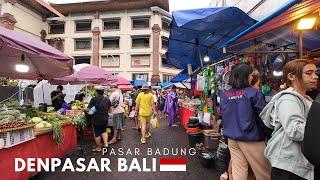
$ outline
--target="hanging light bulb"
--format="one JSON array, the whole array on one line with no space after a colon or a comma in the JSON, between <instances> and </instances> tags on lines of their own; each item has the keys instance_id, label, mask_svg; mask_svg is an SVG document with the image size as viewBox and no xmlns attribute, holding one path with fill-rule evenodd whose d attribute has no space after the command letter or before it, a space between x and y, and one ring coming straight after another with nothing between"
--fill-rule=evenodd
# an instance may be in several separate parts
<instances>
[{"instance_id":1,"label":"hanging light bulb","mask_svg":"<svg viewBox=\"0 0 320 180\"><path fill-rule=\"evenodd\" d=\"M29 72L29 66L25 64L25 55L23 54L22 53L21 58L22 63L20 64L16 64L15 67L16 71L21 73L25 73Z\"/></svg>"},{"instance_id":2,"label":"hanging light bulb","mask_svg":"<svg viewBox=\"0 0 320 180\"><path fill-rule=\"evenodd\" d=\"M17 64L15 67L16 71L18 72L25 73L29 71L29 66L22 64Z\"/></svg>"},{"instance_id":3,"label":"hanging light bulb","mask_svg":"<svg viewBox=\"0 0 320 180\"><path fill-rule=\"evenodd\" d=\"M203 60L205 61L203 62L209 62L210 61L210 57L207 55L206 55Z\"/></svg>"}]
</instances>

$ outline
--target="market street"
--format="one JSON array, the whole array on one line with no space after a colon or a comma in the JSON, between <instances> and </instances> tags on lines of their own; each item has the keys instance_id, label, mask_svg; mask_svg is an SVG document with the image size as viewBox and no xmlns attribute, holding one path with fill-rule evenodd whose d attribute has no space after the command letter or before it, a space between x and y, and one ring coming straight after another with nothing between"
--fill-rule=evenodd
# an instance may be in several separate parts
<instances>
[{"instance_id":1,"label":"market street","mask_svg":"<svg viewBox=\"0 0 320 180\"><path fill-rule=\"evenodd\" d=\"M64 172L63 174L59 168L56 173L41 173L33 179L46 179L51 180L68 178L77 180L86 179L107 179L120 180L128 178L133 179L169 179L167 180L175 179L179 180L186 179L190 179L217 180L219 176L218 172L213 168L209 169L203 168L197 155L193 156L188 155L187 158L187 172L139 172L135 171L131 172L117 172L117 170L110 172L88 172L80 173ZM152 134L151 140L144 144L140 144L140 134L135 130L131 130L132 122L126 121L124 134L121 142L112 146L116 151L118 148L129 149L140 148L140 152L146 152L147 148L159 149L168 148L189 148L188 139L187 135L182 127L168 127L165 121L161 119L159 128L151 130ZM75 159L83 157L87 159L95 157L99 165L100 158L104 157L106 158L110 158L111 164L115 164L118 157L126 158L129 164L133 158L141 159L146 156L142 154L139 156L129 156L109 155L103 156L99 153L92 153L91 150L94 144L93 142L86 142L84 146L85 153L78 155L74 154L68 157ZM158 158L164 156L151 156ZM115 168L109 167L113 170Z\"/></svg>"}]
</instances>

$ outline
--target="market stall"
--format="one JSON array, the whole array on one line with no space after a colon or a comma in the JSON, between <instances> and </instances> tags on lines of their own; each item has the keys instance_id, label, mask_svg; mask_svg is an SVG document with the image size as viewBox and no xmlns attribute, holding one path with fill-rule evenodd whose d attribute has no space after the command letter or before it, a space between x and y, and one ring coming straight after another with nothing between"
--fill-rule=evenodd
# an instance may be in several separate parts
<instances>
[{"instance_id":1,"label":"market stall","mask_svg":"<svg viewBox=\"0 0 320 180\"><path fill-rule=\"evenodd\" d=\"M59 158L63 157L67 154L73 149L77 148L77 139L76 130L75 126L70 124L63 127L62 133L65 138L58 147L52 137L52 133L43 134L38 136L32 140L29 141L10 148L0 149L0 171L3 172L1 178L4 179L27 179L36 174L38 172L29 172L25 169L24 171L18 173L14 171L15 167L14 163L16 158L21 158L25 160L28 158L42 158L40 159L57 157Z\"/></svg>"},{"instance_id":2,"label":"market stall","mask_svg":"<svg viewBox=\"0 0 320 180\"><path fill-rule=\"evenodd\" d=\"M0 169L3 179L27 179L35 174L24 171L20 173L14 172L14 158L26 158L62 157L76 147L77 143L75 127L73 124L77 125L81 122L78 118L64 116L56 112L41 112L30 106L12 99L10 95L0 102ZM1 57L7 57L0 60L2 64L0 72L0 77L14 78L18 78L34 80L50 79L70 75L73 71L72 69L73 59L47 44L27 35L0 27L0 41L1 48L0 53Z\"/></svg>"}]
</instances>

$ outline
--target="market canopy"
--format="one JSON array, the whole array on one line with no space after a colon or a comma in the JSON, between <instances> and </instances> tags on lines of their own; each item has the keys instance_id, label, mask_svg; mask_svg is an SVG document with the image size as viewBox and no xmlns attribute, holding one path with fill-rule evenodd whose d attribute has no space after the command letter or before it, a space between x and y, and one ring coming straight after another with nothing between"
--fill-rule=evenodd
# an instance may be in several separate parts
<instances>
[{"instance_id":1,"label":"market canopy","mask_svg":"<svg viewBox=\"0 0 320 180\"><path fill-rule=\"evenodd\" d=\"M96 84L108 84L115 83L117 79L116 78L116 77L107 72L103 69L93 65L85 64L79 64L74 66L74 73L71 75L59 78L54 78L51 82L55 84L69 84L67 83L74 84L84 84L90 82Z\"/></svg>"},{"instance_id":2,"label":"market canopy","mask_svg":"<svg viewBox=\"0 0 320 180\"><path fill-rule=\"evenodd\" d=\"M297 30L295 30L295 22L301 18L307 15L314 13L319 13L320 5L320 0L290 0L276 11L272 13L268 16L247 29L243 31L231 39L222 46L238 45L249 40L262 41L268 44L285 45L283 46L291 45L289 46L295 45L294 49L297 48L298 40ZM305 49L310 50L320 48L320 34L319 30L310 30L303 32L303 40Z\"/></svg>"},{"instance_id":3,"label":"market canopy","mask_svg":"<svg viewBox=\"0 0 320 180\"><path fill-rule=\"evenodd\" d=\"M7 77L19 79L29 79L33 80L42 79L49 79L66 76L72 74L73 70L72 67L73 63L73 59L69 56L64 54L58 50L51 46L33 37L14 31L5 28L0 26L0 62L1 64L0 77Z\"/></svg>"},{"instance_id":4,"label":"market canopy","mask_svg":"<svg viewBox=\"0 0 320 180\"><path fill-rule=\"evenodd\" d=\"M144 80L133 80L135 81L131 81L131 83L134 87L138 87L149 84Z\"/></svg>"},{"instance_id":5,"label":"market canopy","mask_svg":"<svg viewBox=\"0 0 320 180\"><path fill-rule=\"evenodd\" d=\"M177 11L173 11L173 19L171 23L171 31L169 40L169 44L167 56L168 60L168 64L172 65L180 69L186 69L188 64L191 64L195 68L201 66L199 52L203 58L206 54L210 56L211 62L221 59L223 55L222 49L219 49L221 45L228 41L233 37L257 22L241 10L235 7L224 7L222 8L210 8L189 10Z\"/></svg>"}]
</instances>

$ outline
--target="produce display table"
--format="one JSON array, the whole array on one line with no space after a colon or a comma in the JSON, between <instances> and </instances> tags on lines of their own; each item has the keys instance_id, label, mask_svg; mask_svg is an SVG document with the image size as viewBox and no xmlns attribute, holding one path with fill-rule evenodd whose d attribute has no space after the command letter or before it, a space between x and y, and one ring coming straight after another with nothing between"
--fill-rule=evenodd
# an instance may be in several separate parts
<instances>
[{"instance_id":1,"label":"produce display table","mask_svg":"<svg viewBox=\"0 0 320 180\"><path fill-rule=\"evenodd\" d=\"M195 111L189 108L184 107L180 107L180 120L182 125L186 130L188 127L188 125L187 125L189 121L189 119L190 117L195 115Z\"/></svg>"},{"instance_id":2,"label":"produce display table","mask_svg":"<svg viewBox=\"0 0 320 180\"><path fill-rule=\"evenodd\" d=\"M49 133L42 135L37 136L36 138L30 141L5 149L0 149L0 164L1 180L24 180L36 174L35 172L27 172L26 170L22 172L14 172L15 168L15 158L22 158L26 161L27 158L54 158L52 157L60 158L64 156L72 150L77 148L77 140L76 127L73 125L68 125L63 127L63 131L64 139L60 146L61 147L57 146L55 141L53 138L52 133Z\"/></svg>"}]
</instances>

